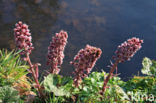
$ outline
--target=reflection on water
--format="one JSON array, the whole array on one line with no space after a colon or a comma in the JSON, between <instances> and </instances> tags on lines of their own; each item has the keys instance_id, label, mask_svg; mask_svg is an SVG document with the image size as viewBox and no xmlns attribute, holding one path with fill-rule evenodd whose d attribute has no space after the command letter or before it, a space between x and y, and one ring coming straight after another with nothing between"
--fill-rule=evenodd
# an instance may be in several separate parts
<instances>
[{"instance_id":1,"label":"reflection on water","mask_svg":"<svg viewBox=\"0 0 156 103\"><path fill-rule=\"evenodd\" d=\"M0 0L0 48L6 48L11 49L15 48L13 36L13 31L14 25L17 21L21 20L29 25L32 34L35 50L33 51L32 58L34 62L40 62L42 65L40 72L49 69L46 65L46 60L47 48L51 39L55 32L58 32L62 29L66 30L69 34L68 44L65 50L65 58L61 73L69 76L74 68L68 64L73 58L80 48L84 48L86 44L88 44L99 47L104 51L101 58L97 63L94 69L100 71L103 69L108 72L110 70L106 66L110 64L109 62L115 50L119 44L125 41L125 40L134 36L144 39L143 47L134 57L131 61L119 65L119 70L120 76L126 78L132 76L132 74L137 74L141 67L142 58L146 56L156 60L156 41L156 14L154 10L156 9L156 1L154 0L149 1L145 0L134 0L136 1L128 0L62 0Z\"/></svg>"}]
</instances>

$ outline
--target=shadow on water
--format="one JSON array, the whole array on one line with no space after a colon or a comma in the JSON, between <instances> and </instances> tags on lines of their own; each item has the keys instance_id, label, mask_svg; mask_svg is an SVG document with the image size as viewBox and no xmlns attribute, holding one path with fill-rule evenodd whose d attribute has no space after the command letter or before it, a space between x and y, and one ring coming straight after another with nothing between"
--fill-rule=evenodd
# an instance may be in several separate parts
<instances>
[{"instance_id":1,"label":"shadow on water","mask_svg":"<svg viewBox=\"0 0 156 103\"><path fill-rule=\"evenodd\" d=\"M101 48L103 52L101 59L97 63L93 70L97 71L101 71L103 69L108 72L110 70L107 67L115 50L119 44L130 38L134 36L144 39L143 47L134 57L131 61L119 65L118 72L122 74L120 76L126 79L134 74L137 75L138 71L140 71L142 58L146 56L156 60L156 41L155 43L156 37L156 14L154 10L156 9L156 1L152 0L149 2L145 0L140 1L138 0L133 1L129 0L71 0L64 0L66 1L58 0L0 0L0 48L6 48L11 49L15 48L13 36L13 29L16 22L20 20L28 24L32 34L33 42L35 49L32 54L31 57L34 62L40 62L42 65L40 72L49 69L46 65L46 61L47 49L52 36L57 32L63 29L67 31L69 35L68 44L65 50L65 59L62 68L61 74L70 75L74 69L69 63L77 53L79 49L84 48L86 44L89 44Z\"/></svg>"}]
</instances>

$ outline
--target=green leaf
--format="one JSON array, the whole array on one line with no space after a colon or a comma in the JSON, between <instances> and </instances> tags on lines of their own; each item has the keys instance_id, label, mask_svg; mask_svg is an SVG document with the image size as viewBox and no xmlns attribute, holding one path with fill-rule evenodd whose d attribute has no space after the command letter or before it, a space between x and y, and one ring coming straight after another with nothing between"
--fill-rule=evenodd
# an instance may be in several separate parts
<instances>
[{"instance_id":1,"label":"green leaf","mask_svg":"<svg viewBox=\"0 0 156 103\"><path fill-rule=\"evenodd\" d=\"M24 64L26 63L20 59L20 55L18 53L20 52L15 52L14 50L10 52L9 52L6 50L0 50L0 86L8 85L12 85L12 83L17 82L19 79L20 78L28 73L26 70L30 67Z\"/></svg>"},{"instance_id":2,"label":"green leaf","mask_svg":"<svg viewBox=\"0 0 156 103\"><path fill-rule=\"evenodd\" d=\"M8 86L3 86L5 87L0 87L0 102L7 103L17 103L20 98L19 94L18 96L18 91L13 88Z\"/></svg>"},{"instance_id":3,"label":"green leaf","mask_svg":"<svg viewBox=\"0 0 156 103\"><path fill-rule=\"evenodd\" d=\"M150 58L145 57L143 60L142 65L143 63L143 67L141 71L142 73L147 75L156 77L156 61L152 60L148 59Z\"/></svg>"},{"instance_id":4,"label":"green leaf","mask_svg":"<svg viewBox=\"0 0 156 103\"><path fill-rule=\"evenodd\" d=\"M141 71L142 73L148 75L152 75L150 69L151 65L152 67L152 61L148 58L146 57L144 58L142 63L143 67Z\"/></svg>"},{"instance_id":5,"label":"green leaf","mask_svg":"<svg viewBox=\"0 0 156 103\"><path fill-rule=\"evenodd\" d=\"M70 93L69 92L65 90L63 86L57 87L57 86L60 82L61 81L61 77L58 75L49 74L48 76L44 78L43 84L45 88L46 91L48 92L52 92L57 96L69 96Z\"/></svg>"},{"instance_id":6,"label":"green leaf","mask_svg":"<svg viewBox=\"0 0 156 103\"><path fill-rule=\"evenodd\" d=\"M116 85L114 85L115 87L116 92L119 97L123 100L130 100L128 96L125 92L120 86Z\"/></svg>"}]
</instances>

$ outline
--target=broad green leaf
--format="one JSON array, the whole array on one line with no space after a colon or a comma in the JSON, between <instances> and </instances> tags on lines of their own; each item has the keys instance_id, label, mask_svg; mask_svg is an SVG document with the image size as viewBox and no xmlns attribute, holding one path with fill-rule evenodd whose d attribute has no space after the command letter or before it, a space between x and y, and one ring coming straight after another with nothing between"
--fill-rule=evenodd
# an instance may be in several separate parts
<instances>
[{"instance_id":1,"label":"broad green leaf","mask_svg":"<svg viewBox=\"0 0 156 103\"><path fill-rule=\"evenodd\" d=\"M142 73L148 75L152 75L150 69L151 65L152 67L152 61L148 58L146 57L144 58L142 63L143 67L141 71Z\"/></svg>"},{"instance_id":2,"label":"broad green leaf","mask_svg":"<svg viewBox=\"0 0 156 103\"><path fill-rule=\"evenodd\" d=\"M45 88L46 91L48 92L52 92L57 96L69 96L69 92L66 91L63 86L57 87L58 84L61 80L60 76L55 75L51 74L48 75L48 76L44 78L43 84Z\"/></svg>"},{"instance_id":3,"label":"broad green leaf","mask_svg":"<svg viewBox=\"0 0 156 103\"><path fill-rule=\"evenodd\" d=\"M142 73L147 75L156 77L156 61L152 60L148 59L150 58L145 57L143 60L142 65L143 63L143 67L141 71Z\"/></svg>"}]
</instances>

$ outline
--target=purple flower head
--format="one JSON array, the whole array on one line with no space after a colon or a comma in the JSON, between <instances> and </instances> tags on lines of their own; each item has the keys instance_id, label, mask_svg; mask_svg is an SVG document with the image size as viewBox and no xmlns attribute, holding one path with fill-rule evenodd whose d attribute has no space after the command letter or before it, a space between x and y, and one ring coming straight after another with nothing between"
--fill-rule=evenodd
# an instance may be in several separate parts
<instances>
[{"instance_id":1,"label":"purple flower head","mask_svg":"<svg viewBox=\"0 0 156 103\"><path fill-rule=\"evenodd\" d=\"M129 60L131 59L129 58L132 58L137 51L141 48L141 44L143 43L143 40L139 40L141 39L134 37L130 39L129 39L120 45L118 47L116 51L115 52L116 56L114 56L114 59L120 61L118 62L123 62Z\"/></svg>"},{"instance_id":2,"label":"purple flower head","mask_svg":"<svg viewBox=\"0 0 156 103\"><path fill-rule=\"evenodd\" d=\"M89 45L86 45L85 49L81 49L76 56L75 56L73 61L69 63L73 64L76 69L74 73L75 74L74 81L75 86L78 86L81 81L81 78L83 78L88 75L94 66L96 62L100 57L102 53L101 49L99 48L94 47Z\"/></svg>"},{"instance_id":3,"label":"purple flower head","mask_svg":"<svg viewBox=\"0 0 156 103\"><path fill-rule=\"evenodd\" d=\"M14 34L16 45L19 50L23 49L24 50L20 53L23 55L28 53L29 54L30 54L33 48L31 41L32 41L31 33L29 32L28 25L24 24L20 21L14 25L16 26L14 30Z\"/></svg>"},{"instance_id":4,"label":"purple flower head","mask_svg":"<svg viewBox=\"0 0 156 103\"><path fill-rule=\"evenodd\" d=\"M60 71L59 67L60 67L63 62L64 54L64 50L67 43L67 40L68 36L67 32L66 32L62 30L61 29L60 33L56 33L56 34L53 38L52 36L52 41L50 42L50 46L48 48L48 54L47 59L48 57L47 64L48 65L50 65L50 72L54 74L58 74Z\"/></svg>"}]
</instances>

